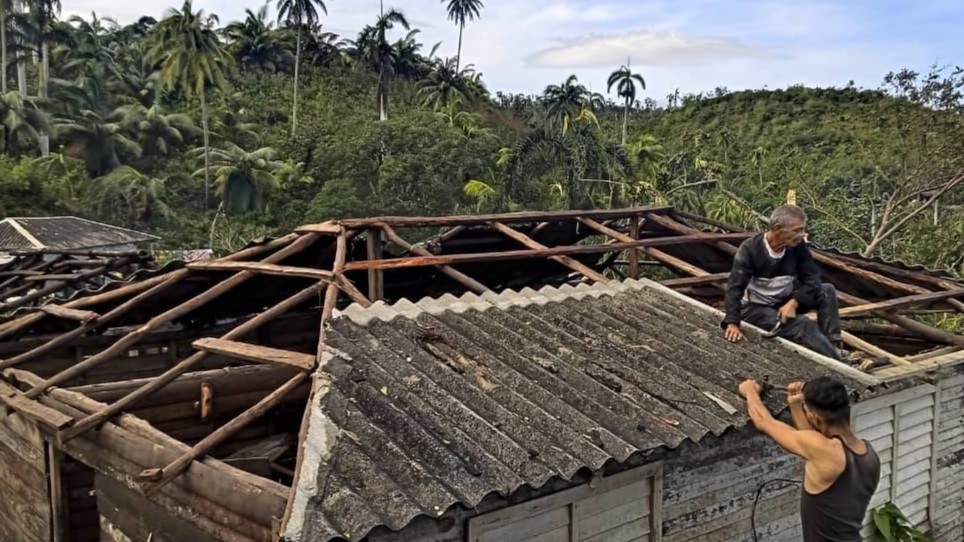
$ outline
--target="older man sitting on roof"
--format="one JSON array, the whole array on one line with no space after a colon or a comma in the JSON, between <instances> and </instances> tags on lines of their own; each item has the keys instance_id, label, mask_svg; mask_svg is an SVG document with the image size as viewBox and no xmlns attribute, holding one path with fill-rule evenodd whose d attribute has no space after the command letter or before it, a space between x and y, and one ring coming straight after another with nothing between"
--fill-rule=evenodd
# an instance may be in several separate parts
<instances>
[{"instance_id":1,"label":"older man sitting on roof","mask_svg":"<svg viewBox=\"0 0 964 542\"><path fill-rule=\"evenodd\" d=\"M821 282L820 272L804 239L808 218L802 209L793 205L782 205L774 210L770 218L770 229L743 242L735 257L725 297L726 314L722 323L725 338L734 343L744 338L739 325L744 320L772 334L803 345L823 355L840 360L843 354L840 349L841 329L836 293L832 285ZM818 322L812 320L804 314L813 310L817 312Z\"/></svg>"}]
</instances>

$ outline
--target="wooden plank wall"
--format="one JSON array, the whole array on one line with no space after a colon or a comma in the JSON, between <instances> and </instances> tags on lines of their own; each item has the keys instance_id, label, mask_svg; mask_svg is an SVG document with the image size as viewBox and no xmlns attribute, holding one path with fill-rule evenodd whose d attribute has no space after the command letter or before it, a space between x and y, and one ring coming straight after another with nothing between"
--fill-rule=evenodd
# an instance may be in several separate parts
<instances>
[{"instance_id":1,"label":"wooden plank wall","mask_svg":"<svg viewBox=\"0 0 964 542\"><path fill-rule=\"evenodd\" d=\"M7 415L0 411L0 540L14 542L48 542L50 538L50 521L51 513L49 504L46 471L46 459L43 440L35 425L16 414Z\"/></svg>"},{"instance_id":2,"label":"wooden plank wall","mask_svg":"<svg viewBox=\"0 0 964 542\"><path fill-rule=\"evenodd\" d=\"M932 535L934 542L959 542L964 539L964 365L959 365L940 381L938 434L935 446L935 491L933 496Z\"/></svg>"},{"instance_id":3,"label":"wooden plank wall","mask_svg":"<svg viewBox=\"0 0 964 542\"><path fill-rule=\"evenodd\" d=\"M685 446L664 463L663 542L752 542L751 519L754 498L762 483L779 478L802 480L803 474L802 463L748 427L734 431L723 438L700 446ZM775 481L763 488L757 506L755 520L759 539L771 542L798 542L801 536L798 518L800 485Z\"/></svg>"}]
</instances>

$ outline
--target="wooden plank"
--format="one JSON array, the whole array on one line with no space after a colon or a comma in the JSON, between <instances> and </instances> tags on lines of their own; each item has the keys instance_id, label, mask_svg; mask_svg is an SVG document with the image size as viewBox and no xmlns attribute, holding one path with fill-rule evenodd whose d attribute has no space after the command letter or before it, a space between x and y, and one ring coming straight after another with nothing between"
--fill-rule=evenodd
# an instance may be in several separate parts
<instances>
[{"instance_id":1,"label":"wooden plank","mask_svg":"<svg viewBox=\"0 0 964 542\"><path fill-rule=\"evenodd\" d=\"M477 542L523 542L545 533L553 532L563 527L568 533L569 517L568 506L563 505L536 515L514 520L508 519L503 524L493 526L480 534Z\"/></svg>"},{"instance_id":2,"label":"wooden plank","mask_svg":"<svg viewBox=\"0 0 964 542\"><path fill-rule=\"evenodd\" d=\"M579 540L581 542L629 542L640 539L650 533L650 527L648 518L641 518L614 527L596 535Z\"/></svg>"},{"instance_id":3,"label":"wooden plank","mask_svg":"<svg viewBox=\"0 0 964 542\"><path fill-rule=\"evenodd\" d=\"M643 206L624 209L579 210L550 212L528 211L511 213L449 216L442 217L390 216L374 218L358 218L341 220L339 224L349 229L366 228L387 225L391 227L421 227L475 225L496 221L503 224L518 223L529 223L572 220L578 217L585 217L601 219L613 219L626 218L644 213L656 213L668 211L672 207L664 206Z\"/></svg>"},{"instance_id":4,"label":"wooden plank","mask_svg":"<svg viewBox=\"0 0 964 542\"><path fill-rule=\"evenodd\" d=\"M284 385L267 396L242 414L220 428L197 444L179 458L161 469L149 469L142 472L141 477L151 481L145 488L145 493L150 494L154 493L188 468L192 462L205 455L216 446L229 438L237 431L263 415L269 410L282 401L289 392L293 390L307 378L308 373L299 373Z\"/></svg>"},{"instance_id":5,"label":"wooden plank","mask_svg":"<svg viewBox=\"0 0 964 542\"><path fill-rule=\"evenodd\" d=\"M79 322L84 324L92 322L101 317L98 313L87 310L72 309L68 307L54 304L47 304L38 307L38 310L50 315L65 319Z\"/></svg>"},{"instance_id":6,"label":"wooden plank","mask_svg":"<svg viewBox=\"0 0 964 542\"><path fill-rule=\"evenodd\" d=\"M103 408L83 419L76 422L69 430L60 432L61 439L70 439L100 424L132 406L174 380L210 355L202 351L186 358L164 373L154 378L147 384L112 404ZM323 284L317 283L299 292L255 317L241 324L222 337L228 340L244 337L264 324L292 309L315 296ZM35 389L44 386L45 382L33 387Z\"/></svg>"},{"instance_id":7,"label":"wooden plank","mask_svg":"<svg viewBox=\"0 0 964 542\"><path fill-rule=\"evenodd\" d=\"M954 290L947 290L914 295L896 298L878 302L848 307L844 308L839 311L841 317L860 315L879 311L894 310L900 308L932 302L960 296L964 296L964 288L959 288Z\"/></svg>"},{"instance_id":8,"label":"wooden plank","mask_svg":"<svg viewBox=\"0 0 964 542\"><path fill-rule=\"evenodd\" d=\"M482 294L491 290L487 287L479 282L447 265L441 265L436 267L445 275L477 294ZM388 225L383 225L382 228L388 239L408 252L423 257L432 257L433 255L423 247L411 244L402 238ZM349 270L346 264L345 269Z\"/></svg>"},{"instance_id":9,"label":"wooden plank","mask_svg":"<svg viewBox=\"0 0 964 542\"><path fill-rule=\"evenodd\" d=\"M610 243L597 245L569 245L550 248L540 244L537 249L457 254L433 255L425 251L424 255L416 257L398 258L352 262L346 265L346 271L379 270L485 262L493 262L529 259L542 259L567 256L610 253L641 247L649 247L709 242L726 236L720 234L703 234L698 235L645 239L634 241ZM739 233L741 238L746 236Z\"/></svg>"},{"instance_id":10,"label":"wooden plank","mask_svg":"<svg viewBox=\"0 0 964 542\"><path fill-rule=\"evenodd\" d=\"M74 274L44 274L37 276L25 276L22 280L29 282L61 281L73 281L81 278L83 274L72 273Z\"/></svg>"},{"instance_id":11,"label":"wooden plank","mask_svg":"<svg viewBox=\"0 0 964 542\"><path fill-rule=\"evenodd\" d=\"M259 262L239 262L214 260L189 263L186 267L193 270L222 271L238 272L243 271L249 271L254 273L278 276L305 278L328 281L333 280L333 274L329 271L305 267L290 266Z\"/></svg>"},{"instance_id":12,"label":"wooden plank","mask_svg":"<svg viewBox=\"0 0 964 542\"><path fill-rule=\"evenodd\" d=\"M636 520L649 519L651 503L647 497L617 505L601 511L595 515L587 517L582 517L578 531L580 540L596 535L617 526Z\"/></svg>"},{"instance_id":13,"label":"wooden plank","mask_svg":"<svg viewBox=\"0 0 964 542\"><path fill-rule=\"evenodd\" d=\"M660 284L669 287L686 287L706 285L712 285L728 281L729 276L729 272L709 274L703 276L689 277L685 277L660 281Z\"/></svg>"},{"instance_id":14,"label":"wooden plank","mask_svg":"<svg viewBox=\"0 0 964 542\"><path fill-rule=\"evenodd\" d=\"M36 401L28 399L24 394L0 379L0 402L41 424L55 430L60 430L72 424L74 420L69 416L43 405Z\"/></svg>"},{"instance_id":15,"label":"wooden plank","mask_svg":"<svg viewBox=\"0 0 964 542\"><path fill-rule=\"evenodd\" d=\"M307 370L313 369L315 361L315 356L307 354L229 340L213 338L203 338L193 342L193 348L213 354L222 355L241 360L265 364L279 364L292 366Z\"/></svg>"},{"instance_id":16,"label":"wooden plank","mask_svg":"<svg viewBox=\"0 0 964 542\"><path fill-rule=\"evenodd\" d=\"M64 491L64 482L62 475L63 453L47 441L47 453L49 484L49 504L51 512L51 537L53 542L66 542L67 536L68 516L67 497Z\"/></svg>"},{"instance_id":17,"label":"wooden plank","mask_svg":"<svg viewBox=\"0 0 964 542\"><path fill-rule=\"evenodd\" d=\"M551 256L550 259L565 266L574 271L596 282L605 283L610 281L606 277L587 266L567 256ZM548 248L540 243L502 223L496 222L489 222L489 225L501 233L527 247L536 250L544 250Z\"/></svg>"},{"instance_id":18,"label":"wooden plank","mask_svg":"<svg viewBox=\"0 0 964 542\"><path fill-rule=\"evenodd\" d=\"M383 256L382 234L382 230L378 229L369 229L366 233L367 243L366 247L367 253L367 259L372 262L382 260ZM369 295L369 299L373 301L384 300L384 275L382 271L374 268L369 268L368 273Z\"/></svg>"},{"instance_id":19,"label":"wooden plank","mask_svg":"<svg viewBox=\"0 0 964 542\"><path fill-rule=\"evenodd\" d=\"M326 235L337 235L342 231L342 227L337 223L330 221L316 224L307 224L296 227L294 231L297 233L312 233Z\"/></svg>"}]
</instances>

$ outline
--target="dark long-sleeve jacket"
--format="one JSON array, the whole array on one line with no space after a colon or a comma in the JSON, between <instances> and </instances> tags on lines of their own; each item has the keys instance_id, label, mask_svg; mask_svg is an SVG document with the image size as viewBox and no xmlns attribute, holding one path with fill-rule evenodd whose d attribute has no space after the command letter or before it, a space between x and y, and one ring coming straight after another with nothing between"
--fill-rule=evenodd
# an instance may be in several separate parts
<instances>
[{"instance_id":1,"label":"dark long-sleeve jacket","mask_svg":"<svg viewBox=\"0 0 964 542\"><path fill-rule=\"evenodd\" d=\"M736 255L730 275L725 296L725 317L722 323L723 327L731 323L740 325L743 305L749 303L779 307L792 297L803 307L817 307L822 295L820 271L813 259L809 248L804 242L794 247L787 247L782 258L775 259L770 256L765 245L764 234L760 233L743 242Z\"/></svg>"}]
</instances>

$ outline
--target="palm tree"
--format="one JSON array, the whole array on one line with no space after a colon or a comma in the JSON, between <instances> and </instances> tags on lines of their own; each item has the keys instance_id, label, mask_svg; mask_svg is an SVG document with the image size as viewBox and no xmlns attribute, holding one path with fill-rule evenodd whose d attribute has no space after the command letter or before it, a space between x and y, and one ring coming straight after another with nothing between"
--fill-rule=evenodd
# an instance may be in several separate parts
<instances>
[{"instance_id":1,"label":"palm tree","mask_svg":"<svg viewBox=\"0 0 964 542\"><path fill-rule=\"evenodd\" d=\"M561 126L563 133L567 130L570 123L586 108L588 98L590 94L586 87L578 83L577 75L571 75L560 85L548 85L542 95L547 108L546 112L547 122L553 126Z\"/></svg>"},{"instance_id":2,"label":"palm tree","mask_svg":"<svg viewBox=\"0 0 964 542\"><path fill-rule=\"evenodd\" d=\"M162 83L169 88L179 88L186 96L198 96L201 102L205 163L205 205L209 200L210 175L209 170L209 141L208 110L206 98L206 85L212 85L222 89L225 83L225 72L228 68L228 58L213 27L217 20L216 16L205 16L203 10L193 11L192 0L185 0L181 10L171 9L165 18L156 27L151 56L160 63Z\"/></svg>"},{"instance_id":3,"label":"palm tree","mask_svg":"<svg viewBox=\"0 0 964 542\"><path fill-rule=\"evenodd\" d=\"M137 104L132 106L125 106L118 109L119 121L128 134L137 139L145 155L152 156L169 156L173 148L184 143L196 134L197 129L189 115L183 114L164 114L158 105L154 105L149 108Z\"/></svg>"},{"instance_id":4,"label":"palm tree","mask_svg":"<svg viewBox=\"0 0 964 542\"><path fill-rule=\"evenodd\" d=\"M49 45L48 40L51 23L61 11L61 0L29 0L32 15L36 25L37 52L40 64L38 87L38 96L44 100L47 96L47 84L49 80Z\"/></svg>"},{"instance_id":5,"label":"palm tree","mask_svg":"<svg viewBox=\"0 0 964 542\"><path fill-rule=\"evenodd\" d=\"M7 33L8 17L13 7L12 0L0 0L0 67L2 67L2 71L0 71L0 86L2 86L2 95L6 95L8 89L7 68L8 67L7 60L8 55L7 42Z\"/></svg>"},{"instance_id":6,"label":"palm tree","mask_svg":"<svg viewBox=\"0 0 964 542\"><path fill-rule=\"evenodd\" d=\"M355 55L363 62L373 67L378 75L378 84L376 94L376 99L381 121L388 121L389 109L389 83L396 73L395 49L387 40L387 34L396 24L410 31L410 25L402 13L393 9L379 17L375 26L366 26L361 32L355 44Z\"/></svg>"},{"instance_id":7,"label":"palm tree","mask_svg":"<svg viewBox=\"0 0 964 542\"><path fill-rule=\"evenodd\" d=\"M455 67L455 71L459 72L463 33L466 22L474 19L480 17L480 10L484 7L481 0L448 0L448 4L447 8L449 20L454 21L459 27L459 39ZM440 0L443 3L447 0Z\"/></svg>"},{"instance_id":8,"label":"palm tree","mask_svg":"<svg viewBox=\"0 0 964 542\"><path fill-rule=\"evenodd\" d=\"M105 117L92 110L85 110L80 113L55 125L54 134L64 147L68 155L83 159L88 172L94 177L99 177L107 174L122 165L121 158L133 159L141 156L142 152L140 145L128 137L121 122L123 112L115 111Z\"/></svg>"},{"instance_id":9,"label":"palm tree","mask_svg":"<svg viewBox=\"0 0 964 542\"><path fill-rule=\"evenodd\" d=\"M629 147L629 154L635 165L637 171L651 181L655 180L658 172L661 168L666 158L665 149L654 135L648 134L641 134L637 138Z\"/></svg>"},{"instance_id":10,"label":"palm tree","mask_svg":"<svg viewBox=\"0 0 964 542\"><path fill-rule=\"evenodd\" d=\"M763 182L762 175L763 166L765 163L766 158L768 154L768 150L761 146L757 146L751 153L750 158L751 164L757 169L759 182L762 187Z\"/></svg>"},{"instance_id":11,"label":"palm tree","mask_svg":"<svg viewBox=\"0 0 964 542\"><path fill-rule=\"evenodd\" d=\"M290 25L295 26L297 30L293 93L292 136L296 135L297 125L298 99L298 91L301 50L301 41L302 31L304 27L313 28L319 23L318 7L327 15L327 8L322 0L279 0L277 5L279 21L283 19Z\"/></svg>"},{"instance_id":12,"label":"palm tree","mask_svg":"<svg viewBox=\"0 0 964 542\"><path fill-rule=\"evenodd\" d=\"M242 69L252 69L273 72L279 72L294 62L294 57L267 20L268 5L266 4L255 13L248 8L245 21L230 24L223 30L223 34L232 42L232 47L237 62Z\"/></svg>"},{"instance_id":13,"label":"palm tree","mask_svg":"<svg viewBox=\"0 0 964 542\"><path fill-rule=\"evenodd\" d=\"M267 197L279 187L279 178L284 171L285 163L277 159L277 151L270 147L263 147L250 152L231 142L226 142L223 148L211 149L211 161L215 169L215 185L221 201L220 206L229 212L236 213L253 212L262 212L265 208ZM191 153L197 157L201 149L197 149ZM198 170L193 175L198 176L203 170Z\"/></svg>"},{"instance_id":14,"label":"palm tree","mask_svg":"<svg viewBox=\"0 0 964 542\"><path fill-rule=\"evenodd\" d=\"M637 73L633 73L629 67L629 61L626 65L621 67L610 74L607 83L607 92L611 92L614 85L617 87L617 96L623 98L624 102L624 114L622 130L622 145L626 145L627 137L629 108L636 101L637 91L637 83L644 91L646 87L645 81L641 75Z\"/></svg>"},{"instance_id":15,"label":"palm tree","mask_svg":"<svg viewBox=\"0 0 964 542\"><path fill-rule=\"evenodd\" d=\"M419 94L424 96L424 106L430 106L436 110L455 101L464 102L472 101L473 96L473 90L468 82L472 75L471 67L467 67L460 71L456 71L456 59L448 59L436 67L426 78L419 82Z\"/></svg>"},{"instance_id":16,"label":"palm tree","mask_svg":"<svg viewBox=\"0 0 964 542\"><path fill-rule=\"evenodd\" d=\"M104 176L97 178L91 183L90 202L94 211L113 222L129 223L146 223L155 218L168 216L172 213L164 200L165 184L166 180L146 175L129 166L121 166Z\"/></svg>"},{"instance_id":17,"label":"palm tree","mask_svg":"<svg viewBox=\"0 0 964 542\"><path fill-rule=\"evenodd\" d=\"M0 153L7 153L18 149L23 150L35 144L40 134L46 131L48 124L47 117L34 100L21 94L17 91L9 91L0 96L0 128L2 128L2 137L0 137Z\"/></svg>"}]
</instances>

